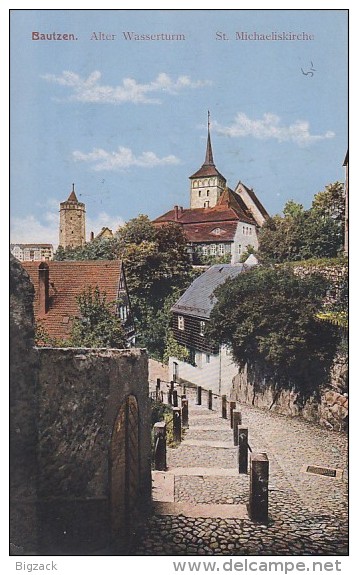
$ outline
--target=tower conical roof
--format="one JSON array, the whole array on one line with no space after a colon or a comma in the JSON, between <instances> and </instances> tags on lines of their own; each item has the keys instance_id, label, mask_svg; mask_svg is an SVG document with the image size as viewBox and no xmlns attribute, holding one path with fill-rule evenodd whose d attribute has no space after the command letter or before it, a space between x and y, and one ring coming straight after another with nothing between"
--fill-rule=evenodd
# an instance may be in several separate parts
<instances>
[{"instance_id":1,"label":"tower conical roof","mask_svg":"<svg viewBox=\"0 0 358 575\"><path fill-rule=\"evenodd\" d=\"M77 202L78 204L78 200L77 197L75 193L74 184L72 184L72 190L69 196L67 201Z\"/></svg>"}]
</instances>

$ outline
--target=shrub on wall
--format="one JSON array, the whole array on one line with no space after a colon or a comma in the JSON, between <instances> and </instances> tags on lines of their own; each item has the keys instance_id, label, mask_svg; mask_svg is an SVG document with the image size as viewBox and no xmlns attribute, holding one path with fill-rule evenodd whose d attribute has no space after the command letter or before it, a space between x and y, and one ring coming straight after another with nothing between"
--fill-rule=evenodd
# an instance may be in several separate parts
<instances>
[{"instance_id":1,"label":"shrub on wall","mask_svg":"<svg viewBox=\"0 0 358 575\"><path fill-rule=\"evenodd\" d=\"M300 277L289 267L256 267L229 280L214 292L218 300L212 312L208 333L211 338L231 347L234 359L240 366L255 365L265 374L267 380L279 388L297 389L303 396L310 395L322 384L328 381L330 370L340 339L338 329L330 323L320 321L317 315L321 308L328 286L328 281L320 275L316 274Z\"/></svg>"}]
</instances>

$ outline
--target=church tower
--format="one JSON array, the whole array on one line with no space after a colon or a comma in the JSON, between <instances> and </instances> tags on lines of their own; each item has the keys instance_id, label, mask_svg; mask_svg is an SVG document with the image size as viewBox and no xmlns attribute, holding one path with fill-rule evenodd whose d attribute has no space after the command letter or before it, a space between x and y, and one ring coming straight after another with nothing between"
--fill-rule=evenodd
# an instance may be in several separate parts
<instances>
[{"instance_id":1,"label":"church tower","mask_svg":"<svg viewBox=\"0 0 358 575\"><path fill-rule=\"evenodd\" d=\"M206 154L204 163L199 170L189 177L191 181L190 188L190 209L197 208L214 207L217 203L219 199L226 187L226 180L219 172L216 168L214 163L211 143L210 130L210 113L208 110L208 128Z\"/></svg>"},{"instance_id":2,"label":"church tower","mask_svg":"<svg viewBox=\"0 0 358 575\"><path fill-rule=\"evenodd\" d=\"M63 248L70 247L80 247L84 245L86 240L85 231L85 204L78 201L75 193L74 184L72 184L72 189L71 193L66 201L60 203L60 220L59 243Z\"/></svg>"}]
</instances>

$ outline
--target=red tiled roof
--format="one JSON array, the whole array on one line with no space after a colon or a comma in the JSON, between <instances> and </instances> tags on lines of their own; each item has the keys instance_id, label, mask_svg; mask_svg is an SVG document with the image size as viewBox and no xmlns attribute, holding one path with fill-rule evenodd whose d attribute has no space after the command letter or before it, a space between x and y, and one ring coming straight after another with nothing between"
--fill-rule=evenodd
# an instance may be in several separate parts
<instances>
[{"instance_id":1,"label":"red tiled roof","mask_svg":"<svg viewBox=\"0 0 358 575\"><path fill-rule=\"evenodd\" d=\"M227 201L210 208L179 209L177 213L178 217L176 220L176 210L173 209L154 220L153 224L160 224L168 222L176 222L185 226L186 224L193 223L219 222L226 221L241 221L245 223L255 224L255 223L252 217L244 212L241 208L238 202L234 202Z\"/></svg>"},{"instance_id":2,"label":"red tiled roof","mask_svg":"<svg viewBox=\"0 0 358 575\"><path fill-rule=\"evenodd\" d=\"M186 239L190 242L208 242L212 243L215 242L221 243L233 241L237 229L238 221L234 222L205 223L195 224L189 224L185 225L184 230ZM218 229L222 232L218 234L213 233L214 229Z\"/></svg>"},{"instance_id":3,"label":"red tiled roof","mask_svg":"<svg viewBox=\"0 0 358 575\"><path fill-rule=\"evenodd\" d=\"M52 261L46 262L49 269L49 307L48 312L40 317L38 293L39 285L39 268L40 262L20 262L28 273L35 288L34 310L35 318L40 321L49 336L61 339L67 338L71 330L71 317L78 315L78 309L76 298L84 289L90 286L94 288L98 286L102 294L106 292L106 301L111 302L117 299L122 268L121 260L99 260L95 261L66 261L62 262Z\"/></svg>"}]
</instances>

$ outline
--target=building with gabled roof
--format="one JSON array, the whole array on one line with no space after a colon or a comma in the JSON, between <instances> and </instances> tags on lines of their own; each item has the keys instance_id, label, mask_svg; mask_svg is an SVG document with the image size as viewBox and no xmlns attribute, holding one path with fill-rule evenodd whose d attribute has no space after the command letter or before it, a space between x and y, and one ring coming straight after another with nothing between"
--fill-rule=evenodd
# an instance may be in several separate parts
<instances>
[{"instance_id":1,"label":"building with gabled roof","mask_svg":"<svg viewBox=\"0 0 358 575\"><path fill-rule=\"evenodd\" d=\"M211 140L209 116L205 159L200 169L190 176L190 209L177 206L157 218L153 222L155 226L161 226L173 222L181 226L188 242L188 250L194 264L200 262L204 256L222 257L226 256L235 265L249 246L258 249L257 231L269 217L267 212L252 189L250 189L240 181L234 191L227 186L226 179L217 169L214 162Z\"/></svg>"},{"instance_id":2,"label":"building with gabled roof","mask_svg":"<svg viewBox=\"0 0 358 575\"><path fill-rule=\"evenodd\" d=\"M171 326L174 338L178 344L186 348L188 352L188 360L184 361L174 357L169 358L169 372L174 381L189 382L202 386L219 394L229 393L233 377L237 374L238 368L232 359L230 349L208 340L205 330L206 326L209 321L212 310L217 300L214 294L215 290L229 278L234 278L239 274L244 272L257 263L254 257L242 264L217 264L212 266L197 278L193 282L184 293L171 308L172 317Z\"/></svg>"},{"instance_id":3,"label":"building with gabled roof","mask_svg":"<svg viewBox=\"0 0 358 575\"><path fill-rule=\"evenodd\" d=\"M106 293L106 301L113 304L113 313L120 317L128 339L134 337L134 326L123 265L120 260L100 260L92 261L81 261L21 262L35 288L34 311L36 322L42 326L49 337L58 340L65 340L70 336L73 318L79 314L76 298L88 287L98 287L102 295Z\"/></svg>"}]
</instances>

